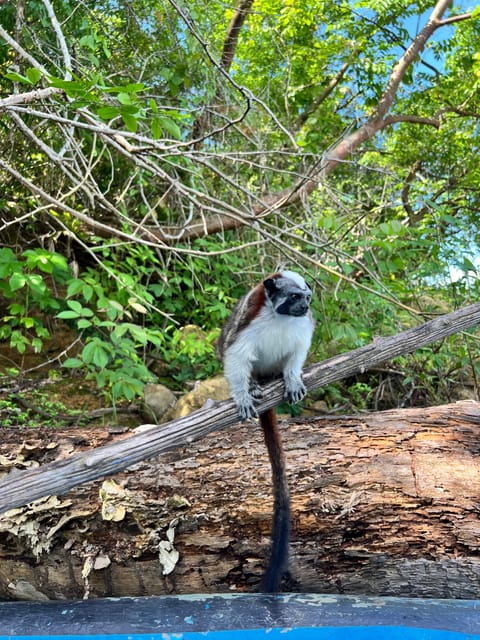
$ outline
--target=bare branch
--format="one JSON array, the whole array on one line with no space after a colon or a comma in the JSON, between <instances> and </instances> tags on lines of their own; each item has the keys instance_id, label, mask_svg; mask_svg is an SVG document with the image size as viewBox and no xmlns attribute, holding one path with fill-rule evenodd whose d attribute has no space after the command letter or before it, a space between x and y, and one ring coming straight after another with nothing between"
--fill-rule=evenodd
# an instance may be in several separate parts
<instances>
[{"instance_id":1,"label":"bare branch","mask_svg":"<svg viewBox=\"0 0 480 640\"><path fill-rule=\"evenodd\" d=\"M308 119L329 96L342 79L351 63L349 62L345 62L337 73L329 82L321 93L298 117L296 121L296 127L301 127Z\"/></svg>"},{"instance_id":2,"label":"bare branch","mask_svg":"<svg viewBox=\"0 0 480 640\"><path fill-rule=\"evenodd\" d=\"M441 116L446 113L454 113L462 117L468 117L477 119L480 118L480 111L473 111L462 108L462 106L457 107L455 106L446 106L439 111L438 115Z\"/></svg>"},{"instance_id":3,"label":"bare branch","mask_svg":"<svg viewBox=\"0 0 480 640\"><path fill-rule=\"evenodd\" d=\"M31 66L40 70L45 76L49 75L47 69L42 65L21 46L15 39L11 37L9 33L0 25L0 37L4 39L7 44L11 46L23 59L30 63Z\"/></svg>"},{"instance_id":4,"label":"bare branch","mask_svg":"<svg viewBox=\"0 0 480 640\"><path fill-rule=\"evenodd\" d=\"M67 44L59 23L57 19L52 5L50 0L42 0L55 32L62 54L65 68L64 79L68 81L72 79L72 63L70 54L68 49Z\"/></svg>"},{"instance_id":5,"label":"bare branch","mask_svg":"<svg viewBox=\"0 0 480 640\"><path fill-rule=\"evenodd\" d=\"M467 20L472 18L472 13L466 13L460 15L452 16L448 18L444 19L439 22L439 26L447 26L462 21Z\"/></svg>"},{"instance_id":6,"label":"bare branch","mask_svg":"<svg viewBox=\"0 0 480 640\"><path fill-rule=\"evenodd\" d=\"M410 204L409 200L409 196L410 190L412 183L416 176L418 171L423 163L418 159L411 168L408 174L401 192L401 198L403 206L410 220L414 220L415 214Z\"/></svg>"},{"instance_id":7,"label":"bare branch","mask_svg":"<svg viewBox=\"0 0 480 640\"><path fill-rule=\"evenodd\" d=\"M275 124L285 135L294 149L298 149L298 146L292 134L284 126L265 102L261 100L245 87L239 84L215 58L211 52L207 43L198 32L194 23L189 16L179 5L175 0L168 0L171 5L182 19L192 35L198 42L204 51L209 61L220 73L236 91L240 93L247 103L242 114L237 118L230 121L230 127L244 120L253 103L260 105L265 112L270 116ZM213 136L217 134L217 129L203 136L199 139L192 139L188 144L195 147L207 137ZM222 127L219 131L223 131L226 127Z\"/></svg>"},{"instance_id":8,"label":"bare branch","mask_svg":"<svg viewBox=\"0 0 480 640\"><path fill-rule=\"evenodd\" d=\"M24 104L35 101L40 101L48 98L56 94L61 94L62 90L58 88L49 87L43 89L33 90L25 93L13 94L0 100L0 110L17 105Z\"/></svg>"},{"instance_id":9,"label":"bare branch","mask_svg":"<svg viewBox=\"0 0 480 640\"><path fill-rule=\"evenodd\" d=\"M382 129L389 126L399 123L409 123L432 126L437 129L441 128L440 127L440 120L433 118L428 118L419 116L411 115L399 115L386 116L382 122Z\"/></svg>"},{"instance_id":10,"label":"bare branch","mask_svg":"<svg viewBox=\"0 0 480 640\"><path fill-rule=\"evenodd\" d=\"M32 194L40 198L44 201L65 212L76 218L88 226L97 230L97 232L105 234L109 237L118 236L130 241L136 240L132 236L93 219L81 212L76 210L57 199L52 196L33 183L10 165L0 157L0 167L2 168L13 177L30 190Z\"/></svg>"},{"instance_id":11,"label":"bare branch","mask_svg":"<svg viewBox=\"0 0 480 640\"><path fill-rule=\"evenodd\" d=\"M391 74L385 90L369 122L375 122L384 117L390 108L396 96L399 87L407 70L411 65L415 59L424 48L428 40L439 27L442 26L441 19L444 13L447 9L452 4L452 0L438 0L426 24L410 45L394 67Z\"/></svg>"}]
</instances>

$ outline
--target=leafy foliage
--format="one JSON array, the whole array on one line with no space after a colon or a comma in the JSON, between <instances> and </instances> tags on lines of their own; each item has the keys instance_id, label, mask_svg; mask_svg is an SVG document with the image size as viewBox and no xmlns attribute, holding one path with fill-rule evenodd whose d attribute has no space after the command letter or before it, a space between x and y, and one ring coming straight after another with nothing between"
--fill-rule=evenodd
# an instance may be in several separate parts
<instances>
[{"instance_id":1,"label":"leafy foliage","mask_svg":"<svg viewBox=\"0 0 480 640\"><path fill-rule=\"evenodd\" d=\"M7 302L7 312L3 317L3 322L0 328L0 340L9 340L11 347L16 348L19 353L24 353L27 347L31 347L37 352L42 350L44 340L49 334L42 321L36 315L36 310L46 313L53 313L61 306L47 282L49 279L53 283L65 283L69 273L67 262L63 256L54 252L48 252L42 249L26 250L19 259L9 247L2 247L0 251L0 291Z\"/></svg>"},{"instance_id":2,"label":"leafy foliage","mask_svg":"<svg viewBox=\"0 0 480 640\"><path fill-rule=\"evenodd\" d=\"M18 14L13 3L0 3L0 85L4 99L0 119L1 232L0 265L0 303L4 311L0 338L22 354L42 351L57 322L66 323L74 331L74 343L61 358L63 365L94 380L111 402L140 395L145 382L160 377L177 383L215 373L214 341L234 301L264 274L288 263L306 271L316 287L317 327L314 359L365 344L379 335L391 334L423 318L467 303L478 297L479 126L479 14L460 1L403 75L390 111L391 124L364 138L332 171L325 170L333 153L368 121L393 84L392 71L432 13L432 2L345 0L338 2L257 0L239 32L231 68L222 63L227 31L236 9L217 2L157 2L134 0L127 5L108 2L56 3L54 7L46 0L27 0ZM393 376L391 402L423 402L449 397L452 386L477 379L472 338L459 337L437 351L431 349L394 364L403 372ZM377 403L387 384L373 377L345 382L340 393L362 408ZM342 404L331 388L327 394L331 405ZM449 371L447 385L439 380L441 370Z\"/></svg>"}]
</instances>

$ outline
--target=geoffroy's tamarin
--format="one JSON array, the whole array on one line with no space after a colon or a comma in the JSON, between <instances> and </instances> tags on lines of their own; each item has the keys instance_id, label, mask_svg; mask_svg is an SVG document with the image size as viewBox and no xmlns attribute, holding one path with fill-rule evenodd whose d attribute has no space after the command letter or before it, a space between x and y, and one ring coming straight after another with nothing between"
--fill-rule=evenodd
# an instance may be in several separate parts
<instances>
[{"instance_id":1,"label":"geoffroy's tamarin","mask_svg":"<svg viewBox=\"0 0 480 640\"><path fill-rule=\"evenodd\" d=\"M241 420L253 419L258 415L255 404L261 397L261 383L283 374L285 388L284 398L291 403L299 402L307 392L300 375L311 343L314 325L310 307L312 291L301 275L291 271L282 271L269 277L239 300L222 330L217 347L217 354L223 361L225 374ZM274 499L271 558L262 583L262 590L266 592L278 592L287 565L290 527L290 501L282 442L274 408L259 414L271 465Z\"/></svg>"}]
</instances>

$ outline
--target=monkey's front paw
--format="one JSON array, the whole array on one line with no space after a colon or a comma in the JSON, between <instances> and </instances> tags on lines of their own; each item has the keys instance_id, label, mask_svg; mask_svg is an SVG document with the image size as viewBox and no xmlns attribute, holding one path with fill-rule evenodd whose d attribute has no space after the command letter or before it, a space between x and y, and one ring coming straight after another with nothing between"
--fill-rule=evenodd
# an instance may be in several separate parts
<instances>
[{"instance_id":1,"label":"monkey's front paw","mask_svg":"<svg viewBox=\"0 0 480 640\"><path fill-rule=\"evenodd\" d=\"M285 390L284 397L290 404L295 404L301 401L305 396L307 392L306 388L300 379L296 384L288 386Z\"/></svg>"},{"instance_id":2,"label":"monkey's front paw","mask_svg":"<svg viewBox=\"0 0 480 640\"><path fill-rule=\"evenodd\" d=\"M251 397L255 400L261 400L263 396L263 392L261 387L259 383L255 381L252 381L250 385L250 389L249 390Z\"/></svg>"},{"instance_id":3,"label":"monkey's front paw","mask_svg":"<svg viewBox=\"0 0 480 640\"><path fill-rule=\"evenodd\" d=\"M247 420L252 420L258 417L258 413L252 401L248 402L245 402L237 405L239 419L243 422Z\"/></svg>"}]
</instances>

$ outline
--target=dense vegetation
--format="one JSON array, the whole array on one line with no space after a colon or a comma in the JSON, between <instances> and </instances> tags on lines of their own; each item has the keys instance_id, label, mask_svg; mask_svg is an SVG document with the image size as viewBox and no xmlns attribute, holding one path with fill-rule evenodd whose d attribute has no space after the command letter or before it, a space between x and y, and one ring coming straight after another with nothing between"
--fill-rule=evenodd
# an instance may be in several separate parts
<instances>
[{"instance_id":1,"label":"dense vegetation","mask_svg":"<svg viewBox=\"0 0 480 640\"><path fill-rule=\"evenodd\" d=\"M2 189L0 196L0 304L3 314L0 339L19 352L45 352L45 363L56 361L93 379L111 401L141 395L144 382L165 377L181 386L188 379L210 376L218 369L213 347L219 328L236 298L263 275L284 265L307 272L315 286L317 327L313 359L320 360L478 299L480 172L479 159L480 11L464 3L396 0L240 0L237 5L203 0L133 0L129 2L22 0L0 4L0 170ZM444 344L425 349L369 376L323 392L330 406L341 405L347 398L358 407L431 402L451 398L462 383L476 384L476 336L459 335ZM52 353L52 336L61 322L71 327L72 341ZM18 375L18 366L0 360L3 375Z\"/></svg>"}]
</instances>

